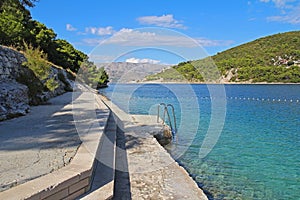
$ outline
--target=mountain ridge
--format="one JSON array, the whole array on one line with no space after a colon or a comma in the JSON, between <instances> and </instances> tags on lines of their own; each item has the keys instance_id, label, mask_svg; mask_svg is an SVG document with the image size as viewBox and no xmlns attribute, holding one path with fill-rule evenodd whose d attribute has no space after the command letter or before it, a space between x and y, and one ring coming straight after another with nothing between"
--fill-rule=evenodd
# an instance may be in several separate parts
<instances>
[{"instance_id":1,"label":"mountain ridge","mask_svg":"<svg viewBox=\"0 0 300 200\"><path fill-rule=\"evenodd\" d=\"M118 82L129 83L140 82L144 81L145 77L149 75L157 73L164 69L169 67L169 65L158 64L144 63L140 63L120 62L114 62L110 63L96 63L97 67L104 67L105 71L109 74L110 82Z\"/></svg>"}]
</instances>

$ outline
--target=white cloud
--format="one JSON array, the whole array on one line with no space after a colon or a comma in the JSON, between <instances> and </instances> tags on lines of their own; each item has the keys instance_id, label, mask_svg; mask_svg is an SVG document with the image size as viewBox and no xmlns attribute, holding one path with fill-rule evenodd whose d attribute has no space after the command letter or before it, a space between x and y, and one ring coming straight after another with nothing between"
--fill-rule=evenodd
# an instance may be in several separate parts
<instances>
[{"instance_id":1,"label":"white cloud","mask_svg":"<svg viewBox=\"0 0 300 200\"><path fill-rule=\"evenodd\" d=\"M124 46L165 46L186 47L190 48L192 47L196 47L200 45L205 46L221 46L228 45L232 43L232 41L212 40L204 38L190 38L186 36L180 34L174 35L168 35L158 34L154 32L143 32L138 30L128 29L125 28L116 33L110 38L103 43L106 44L116 44Z\"/></svg>"},{"instance_id":2,"label":"white cloud","mask_svg":"<svg viewBox=\"0 0 300 200\"><path fill-rule=\"evenodd\" d=\"M116 58L115 56L111 55L101 55L93 53L89 55L89 59L90 59L95 62L102 62L109 63L115 60Z\"/></svg>"},{"instance_id":3,"label":"white cloud","mask_svg":"<svg viewBox=\"0 0 300 200\"><path fill-rule=\"evenodd\" d=\"M268 21L273 21L285 23L294 24L300 24L300 5L296 7L286 13L286 14L278 16L272 16L267 18Z\"/></svg>"},{"instance_id":4,"label":"white cloud","mask_svg":"<svg viewBox=\"0 0 300 200\"><path fill-rule=\"evenodd\" d=\"M159 62L161 61L157 60L146 58L141 59L137 58L129 58L128 60L127 58L125 62L132 63L145 63L156 64L161 63Z\"/></svg>"},{"instance_id":5,"label":"white cloud","mask_svg":"<svg viewBox=\"0 0 300 200\"><path fill-rule=\"evenodd\" d=\"M77 29L70 24L66 24L66 30L69 31L76 31Z\"/></svg>"},{"instance_id":6,"label":"white cloud","mask_svg":"<svg viewBox=\"0 0 300 200\"><path fill-rule=\"evenodd\" d=\"M89 33L95 35L103 36L107 35L111 35L116 32L114 31L112 26L108 26L106 27L87 27L85 30L86 33Z\"/></svg>"},{"instance_id":7,"label":"white cloud","mask_svg":"<svg viewBox=\"0 0 300 200\"><path fill-rule=\"evenodd\" d=\"M271 2L274 3L277 8L279 8L283 9L291 6L287 5L292 2L295 2L295 0L260 0L260 2L267 3Z\"/></svg>"},{"instance_id":8,"label":"white cloud","mask_svg":"<svg viewBox=\"0 0 300 200\"><path fill-rule=\"evenodd\" d=\"M140 24L147 25L152 25L169 28L175 28L186 29L186 27L179 21L174 19L173 15L169 14L168 15L156 16L145 16L137 18L137 22L138 20Z\"/></svg>"},{"instance_id":9,"label":"white cloud","mask_svg":"<svg viewBox=\"0 0 300 200\"><path fill-rule=\"evenodd\" d=\"M300 24L300 3L295 0L260 0L260 2L269 3L274 3L274 4L280 11L280 15L271 16L267 17L267 21L273 22L277 22L293 24Z\"/></svg>"},{"instance_id":10,"label":"white cloud","mask_svg":"<svg viewBox=\"0 0 300 200\"><path fill-rule=\"evenodd\" d=\"M98 45L104 40L92 38L86 38L82 40L83 44L83 45L94 46Z\"/></svg>"},{"instance_id":11,"label":"white cloud","mask_svg":"<svg viewBox=\"0 0 300 200\"><path fill-rule=\"evenodd\" d=\"M212 40L204 38L197 38L194 40L198 41L196 42L202 46L208 47L217 46L227 46L232 44L233 43L235 42L231 40Z\"/></svg>"}]
</instances>

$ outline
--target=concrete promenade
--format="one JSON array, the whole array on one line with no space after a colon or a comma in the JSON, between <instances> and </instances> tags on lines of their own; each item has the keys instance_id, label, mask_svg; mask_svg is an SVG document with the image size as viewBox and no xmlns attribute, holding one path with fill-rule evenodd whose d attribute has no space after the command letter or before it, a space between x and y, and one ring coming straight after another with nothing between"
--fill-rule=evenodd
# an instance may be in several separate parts
<instances>
[{"instance_id":1,"label":"concrete promenade","mask_svg":"<svg viewBox=\"0 0 300 200\"><path fill-rule=\"evenodd\" d=\"M42 176L67 165L74 156L81 142L76 130L72 113L72 93L66 93L50 100L49 104L31 107L31 111L28 115L21 117L1 122L0 123L0 191L2 191L25 182L32 179Z\"/></svg>"},{"instance_id":2,"label":"concrete promenade","mask_svg":"<svg viewBox=\"0 0 300 200\"><path fill-rule=\"evenodd\" d=\"M31 112L26 116L6 121L0 123L0 182L1 186L0 199L112 199L163 199L175 199L208 200L205 195L183 168L179 166L156 140L152 135L162 131L162 125L156 122L155 116L135 115L129 115L104 98L100 99L97 95L92 92L68 93L50 100L48 105L44 105L31 108ZM72 102L72 94L78 97Z\"/></svg>"}]
</instances>

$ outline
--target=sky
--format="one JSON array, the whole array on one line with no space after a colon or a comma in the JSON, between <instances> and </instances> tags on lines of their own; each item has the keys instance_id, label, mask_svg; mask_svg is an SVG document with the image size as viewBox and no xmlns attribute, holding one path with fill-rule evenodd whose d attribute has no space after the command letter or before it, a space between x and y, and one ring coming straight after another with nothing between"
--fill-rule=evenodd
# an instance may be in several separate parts
<instances>
[{"instance_id":1,"label":"sky","mask_svg":"<svg viewBox=\"0 0 300 200\"><path fill-rule=\"evenodd\" d=\"M102 0L86 0L82 1L60 0L40 0L35 7L30 9L32 18L39 21L56 32L58 38L67 40L76 48L89 55L90 59L95 62L109 62L122 61L137 63L174 64L182 61L199 59L259 38L277 33L300 30L300 0L212 0L208 1L200 0L113 0L106 1Z\"/></svg>"}]
</instances>

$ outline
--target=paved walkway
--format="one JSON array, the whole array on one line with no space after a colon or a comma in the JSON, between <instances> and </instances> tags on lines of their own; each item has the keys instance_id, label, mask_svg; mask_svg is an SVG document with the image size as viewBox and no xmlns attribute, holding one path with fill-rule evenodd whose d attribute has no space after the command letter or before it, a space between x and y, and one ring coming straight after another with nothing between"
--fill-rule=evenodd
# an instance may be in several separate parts
<instances>
[{"instance_id":1,"label":"paved walkway","mask_svg":"<svg viewBox=\"0 0 300 200\"><path fill-rule=\"evenodd\" d=\"M50 100L48 105L44 105L33 107L28 115L10 120L6 121L0 122L0 192L14 186L35 178L49 173L68 164L72 158L76 153L77 149L81 143L80 139L77 133L74 123L72 111L72 93L66 93Z\"/></svg>"}]
</instances>

